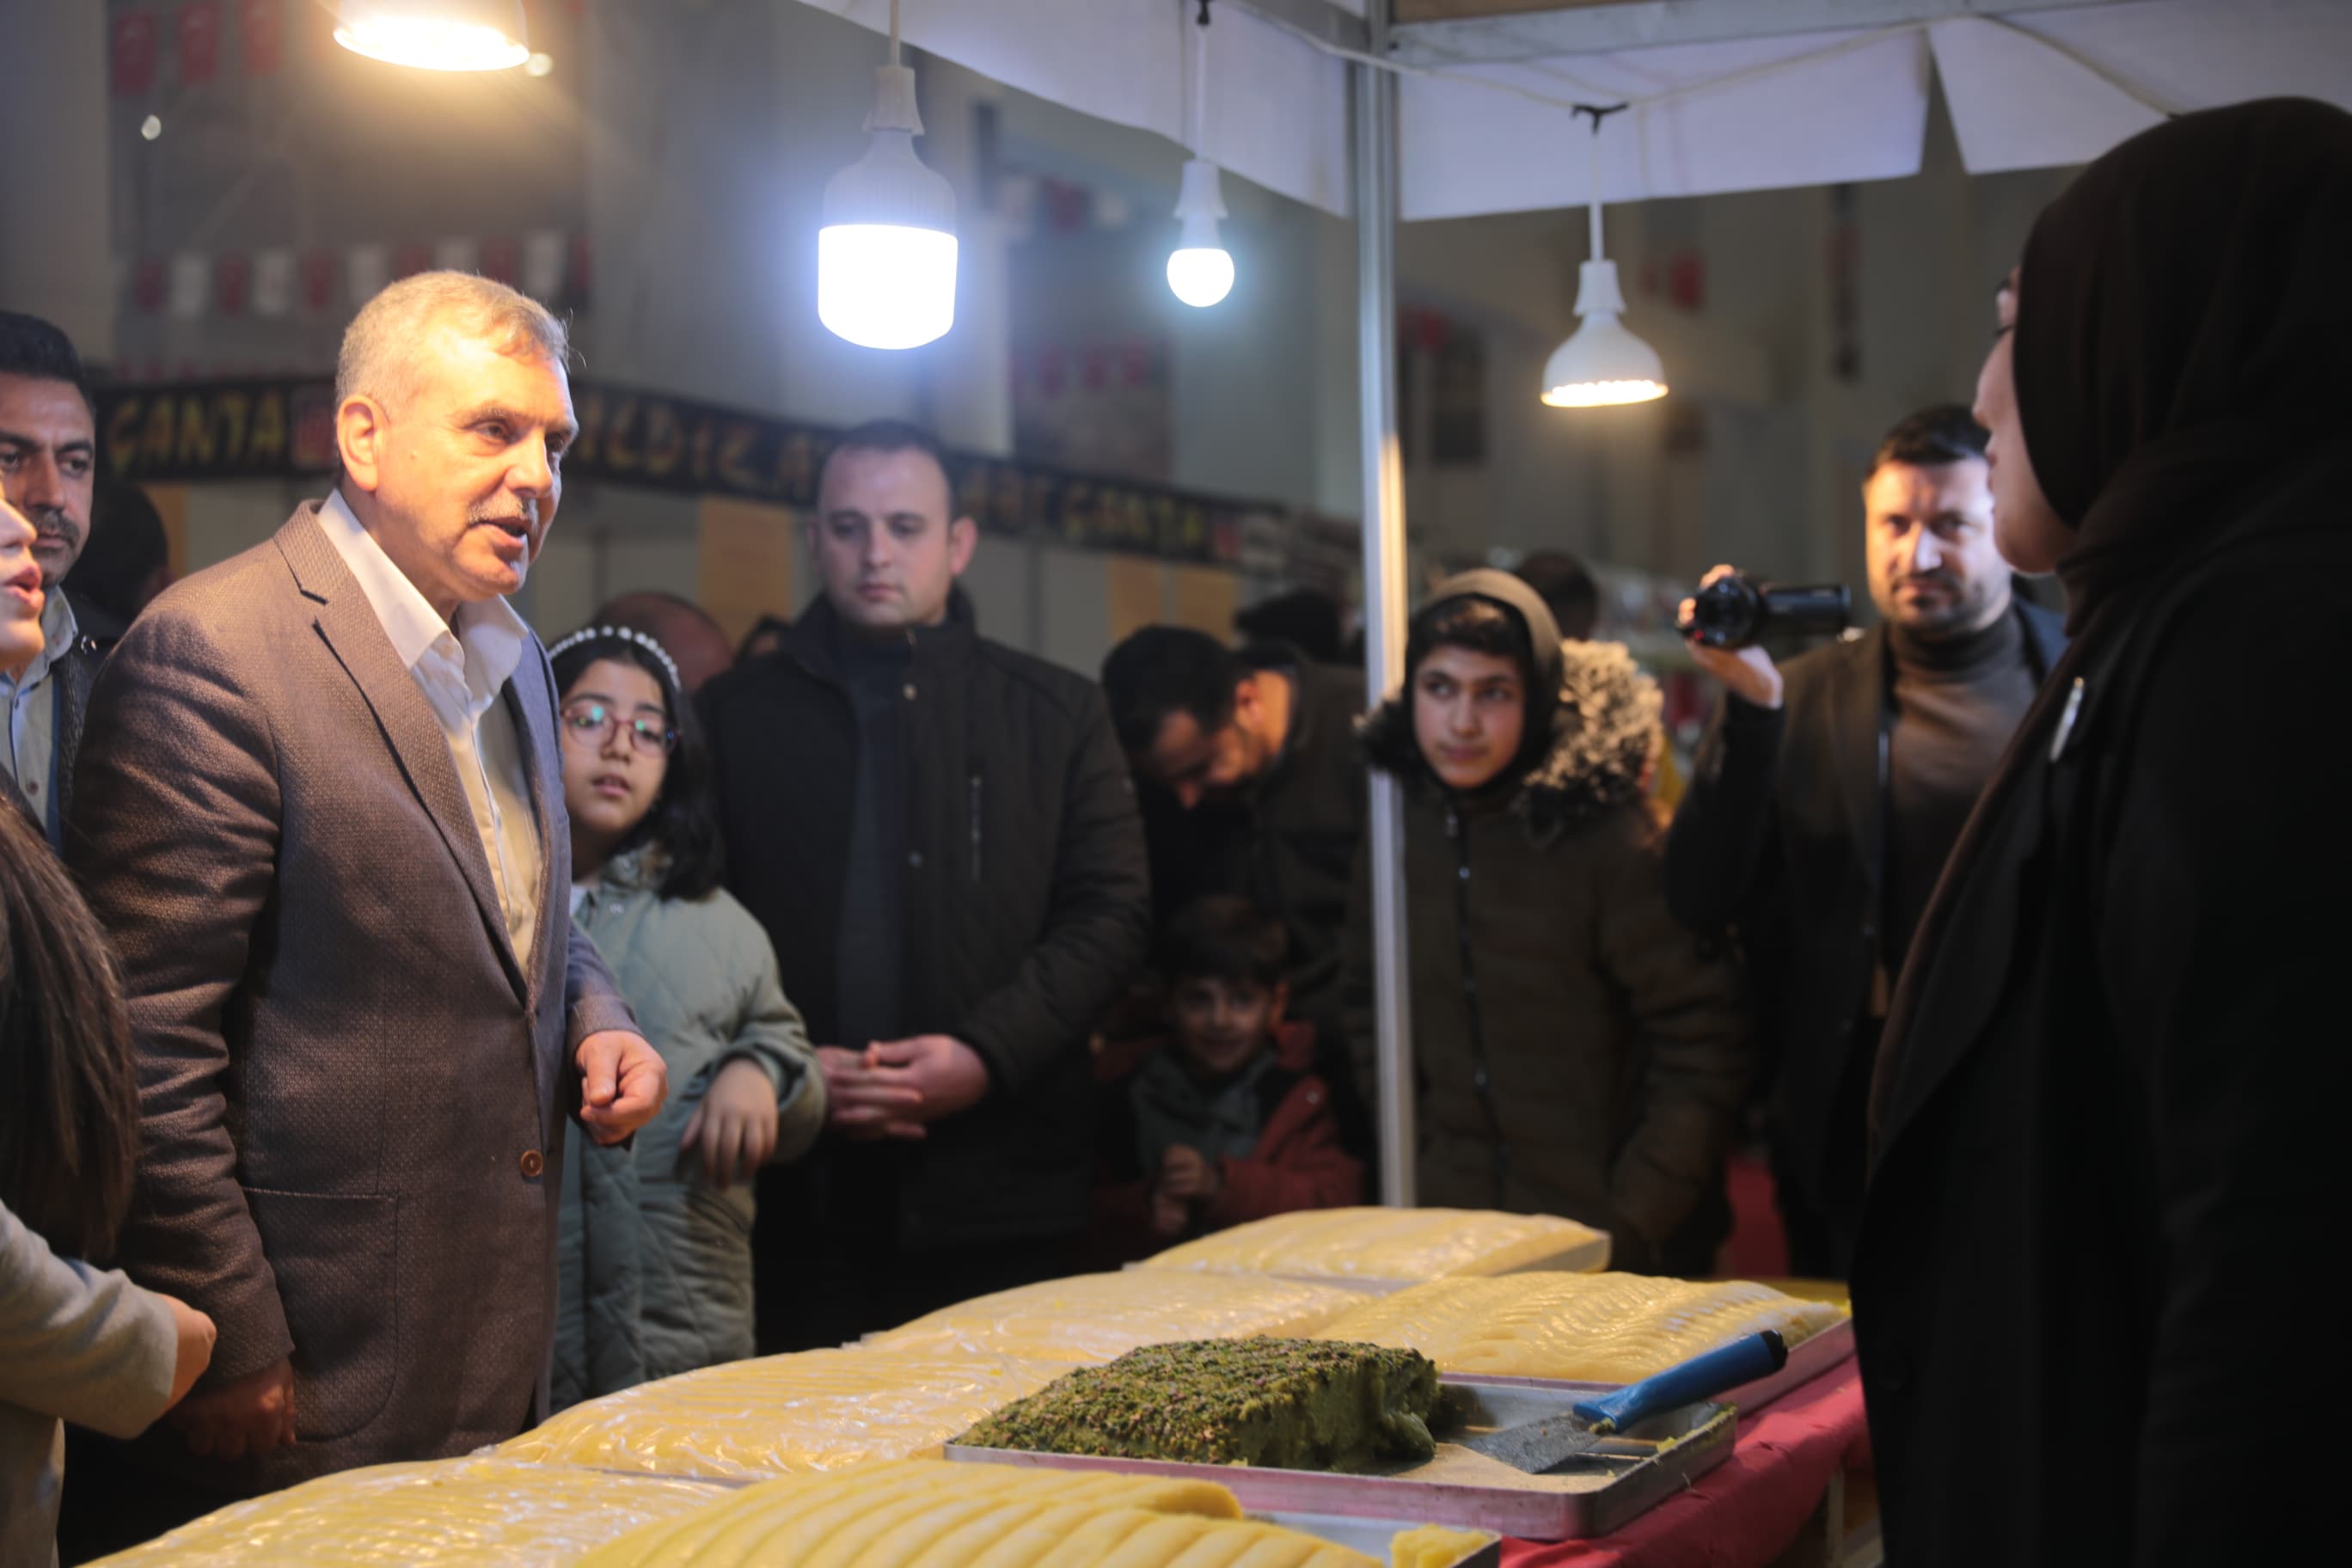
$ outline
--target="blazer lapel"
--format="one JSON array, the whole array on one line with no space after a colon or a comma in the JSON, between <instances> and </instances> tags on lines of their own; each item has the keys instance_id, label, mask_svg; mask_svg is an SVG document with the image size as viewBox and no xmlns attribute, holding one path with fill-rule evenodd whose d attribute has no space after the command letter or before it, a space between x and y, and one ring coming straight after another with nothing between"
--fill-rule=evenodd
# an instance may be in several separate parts
<instances>
[{"instance_id":1,"label":"blazer lapel","mask_svg":"<svg viewBox=\"0 0 2352 1568\"><path fill-rule=\"evenodd\" d=\"M457 773L446 735L411 673L402 665L373 608L317 521L314 503L306 503L280 531L276 540L303 595L318 606L313 624L372 711L410 787L429 815L476 900L481 917L520 995L529 995L512 947L485 850Z\"/></svg>"}]
</instances>

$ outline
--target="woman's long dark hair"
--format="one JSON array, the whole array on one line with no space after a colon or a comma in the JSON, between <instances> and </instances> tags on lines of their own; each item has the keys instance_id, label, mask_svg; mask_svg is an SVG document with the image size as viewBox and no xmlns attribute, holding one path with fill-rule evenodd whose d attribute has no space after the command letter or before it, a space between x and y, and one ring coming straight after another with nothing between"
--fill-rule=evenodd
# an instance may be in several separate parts
<instances>
[{"instance_id":1,"label":"woman's long dark hair","mask_svg":"<svg viewBox=\"0 0 2352 1568\"><path fill-rule=\"evenodd\" d=\"M719 887L723 870L723 848L713 798L710 763L692 704L686 700L664 660L641 644L618 635L588 636L570 644L551 662L561 702L593 662L608 660L627 664L649 674L660 689L667 721L677 736L659 795L637 826L616 847L615 853L625 853L649 843L657 845L665 860L656 895L664 899L700 900Z\"/></svg>"},{"instance_id":2,"label":"woman's long dark hair","mask_svg":"<svg viewBox=\"0 0 2352 1568\"><path fill-rule=\"evenodd\" d=\"M119 974L105 935L39 832L13 806L0 802L0 1202L63 1256L101 1259L110 1252L130 1205L137 1155L138 1093L129 1021Z\"/></svg>"}]
</instances>

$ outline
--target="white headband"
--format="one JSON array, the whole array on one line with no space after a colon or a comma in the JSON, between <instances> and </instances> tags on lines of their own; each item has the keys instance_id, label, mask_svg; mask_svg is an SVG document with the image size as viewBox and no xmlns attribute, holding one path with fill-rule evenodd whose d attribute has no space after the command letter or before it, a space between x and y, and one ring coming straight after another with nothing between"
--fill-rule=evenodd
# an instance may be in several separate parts
<instances>
[{"instance_id":1,"label":"white headband","mask_svg":"<svg viewBox=\"0 0 2352 1568\"><path fill-rule=\"evenodd\" d=\"M669 654L652 637L632 628L604 626L583 627L567 636L548 649L551 661L569 649L583 643L603 639L615 639L629 642L649 652L658 659L669 677L672 685L683 697L684 688L677 666Z\"/></svg>"}]
</instances>

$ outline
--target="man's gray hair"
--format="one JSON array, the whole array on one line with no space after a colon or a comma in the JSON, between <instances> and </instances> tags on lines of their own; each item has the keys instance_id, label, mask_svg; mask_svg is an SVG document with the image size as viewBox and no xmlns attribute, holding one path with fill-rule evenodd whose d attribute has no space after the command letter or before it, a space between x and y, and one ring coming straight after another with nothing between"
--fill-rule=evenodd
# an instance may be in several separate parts
<instances>
[{"instance_id":1,"label":"man's gray hair","mask_svg":"<svg viewBox=\"0 0 2352 1568\"><path fill-rule=\"evenodd\" d=\"M497 344L502 353L546 357L560 367L567 366L571 349L565 325L539 302L499 281L468 273L445 270L418 273L391 284L362 306L345 331L339 354L335 387L336 406L361 394L394 408L405 405L415 389L415 346L433 326L445 322Z\"/></svg>"}]
</instances>

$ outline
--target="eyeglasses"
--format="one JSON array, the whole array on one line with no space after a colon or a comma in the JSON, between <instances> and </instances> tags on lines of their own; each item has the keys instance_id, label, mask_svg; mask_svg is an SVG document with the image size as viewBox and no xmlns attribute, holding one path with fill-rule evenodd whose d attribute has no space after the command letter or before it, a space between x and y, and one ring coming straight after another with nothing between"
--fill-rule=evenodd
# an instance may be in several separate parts
<instances>
[{"instance_id":1,"label":"eyeglasses","mask_svg":"<svg viewBox=\"0 0 2352 1568\"><path fill-rule=\"evenodd\" d=\"M583 701L565 706L561 715L564 733L574 742L593 751L600 751L609 744L618 729L625 726L634 750L640 754L656 757L675 750L678 738L677 731L652 718L624 719L618 712L603 702Z\"/></svg>"}]
</instances>

